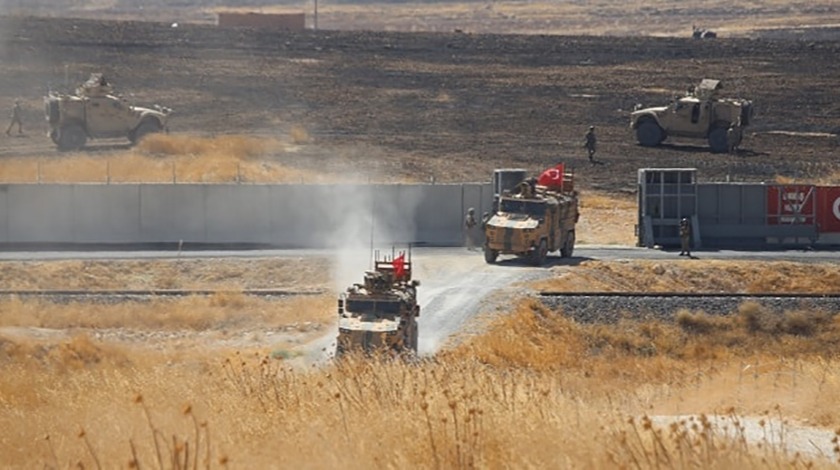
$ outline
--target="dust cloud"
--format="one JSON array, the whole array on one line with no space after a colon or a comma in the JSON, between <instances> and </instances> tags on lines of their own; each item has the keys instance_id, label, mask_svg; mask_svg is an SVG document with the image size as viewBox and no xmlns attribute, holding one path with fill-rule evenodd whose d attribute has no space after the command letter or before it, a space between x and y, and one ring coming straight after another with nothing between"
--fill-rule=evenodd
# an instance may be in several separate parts
<instances>
[{"instance_id":1,"label":"dust cloud","mask_svg":"<svg viewBox=\"0 0 840 470\"><path fill-rule=\"evenodd\" d=\"M397 252L406 250L410 241L415 239L415 220L420 202L421 193L407 190L405 186L393 184L349 184L336 186L335 204L331 204L327 209L328 218L330 222L323 245L329 247L333 252L332 274L333 287L338 293L355 283L362 282L364 271L372 269L374 251L379 250L381 254L390 256L393 248Z\"/></svg>"}]
</instances>

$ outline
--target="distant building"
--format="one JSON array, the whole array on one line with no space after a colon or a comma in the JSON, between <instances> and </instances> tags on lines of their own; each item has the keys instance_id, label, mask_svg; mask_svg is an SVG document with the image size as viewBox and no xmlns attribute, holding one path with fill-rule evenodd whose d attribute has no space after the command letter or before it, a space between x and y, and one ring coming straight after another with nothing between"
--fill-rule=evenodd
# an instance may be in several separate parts
<instances>
[{"instance_id":1,"label":"distant building","mask_svg":"<svg viewBox=\"0 0 840 470\"><path fill-rule=\"evenodd\" d=\"M305 13L286 13L222 12L218 14L217 26L222 27L240 27L271 30L298 31L303 31L305 28Z\"/></svg>"}]
</instances>

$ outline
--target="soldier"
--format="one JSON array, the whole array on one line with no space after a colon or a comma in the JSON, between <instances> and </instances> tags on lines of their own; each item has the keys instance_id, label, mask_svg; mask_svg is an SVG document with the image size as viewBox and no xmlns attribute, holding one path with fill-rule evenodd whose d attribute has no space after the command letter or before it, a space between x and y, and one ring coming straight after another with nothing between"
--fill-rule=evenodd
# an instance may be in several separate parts
<instances>
[{"instance_id":1,"label":"soldier","mask_svg":"<svg viewBox=\"0 0 840 470\"><path fill-rule=\"evenodd\" d=\"M727 140L728 150L730 154L736 154L740 143L741 137L741 130L739 122L733 122L730 126L727 131Z\"/></svg>"},{"instance_id":2,"label":"soldier","mask_svg":"<svg viewBox=\"0 0 840 470\"><path fill-rule=\"evenodd\" d=\"M594 156L596 149L596 141L595 130L594 126L590 126L588 131L585 135L585 141L583 147L588 151L588 157L589 161L594 163Z\"/></svg>"},{"instance_id":3,"label":"soldier","mask_svg":"<svg viewBox=\"0 0 840 470\"><path fill-rule=\"evenodd\" d=\"M467 212L464 223L465 235L465 244L469 250L473 250L475 246L475 240L474 231L477 224L474 208L470 207Z\"/></svg>"},{"instance_id":4,"label":"soldier","mask_svg":"<svg viewBox=\"0 0 840 470\"><path fill-rule=\"evenodd\" d=\"M20 105L19 100L15 100L13 108L11 114L11 122L8 127L6 133L8 135L10 135L12 129L15 124L19 125L18 126L18 134L23 134L22 130L21 109Z\"/></svg>"},{"instance_id":5,"label":"soldier","mask_svg":"<svg viewBox=\"0 0 840 470\"><path fill-rule=\"evenodd\" d=\"M690 249L691 235L691 226L690 222L688 218L682 218L679 224L679 233L681 241L681 252L678 256L686 256L691 257Z\"/></svg>"}]
</instances>

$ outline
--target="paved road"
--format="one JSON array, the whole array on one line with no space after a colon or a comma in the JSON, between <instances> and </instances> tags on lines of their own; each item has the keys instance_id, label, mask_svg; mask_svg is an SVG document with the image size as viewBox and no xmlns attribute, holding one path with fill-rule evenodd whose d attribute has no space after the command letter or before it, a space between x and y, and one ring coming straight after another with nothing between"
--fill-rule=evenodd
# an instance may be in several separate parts
<instances>
[{"instance_id":1,"label":"paved road","mask_svg":"<svg viewBox=\"0 0 840 470\"><path fill-rule=\"evenodd\" d=\"M0 251L0 260L47 260L70 259L149 259L185 258L224 258L235 257L240 258L333 256L334 251L325 249L313 249L291 250L287 249L221 250L111 250L16 251ZM779 260L806 262L840 261L840 250L782 250L760 251L707 250L693 252L697 259L725 259L774 261ZM563 264L574 263L589 259L608 260L638 260L679 259L677 251L667 251L625 246L601 245L582 245L575 248L575 257L570 260L549 257L549 263ZM418 257L450 255L476 256L480 257L480 253L471 253L461 248L421 248L413 248L414 255ZM502 258L501 265L516 265L523 264Z\"/></svg>"}]
</instances>

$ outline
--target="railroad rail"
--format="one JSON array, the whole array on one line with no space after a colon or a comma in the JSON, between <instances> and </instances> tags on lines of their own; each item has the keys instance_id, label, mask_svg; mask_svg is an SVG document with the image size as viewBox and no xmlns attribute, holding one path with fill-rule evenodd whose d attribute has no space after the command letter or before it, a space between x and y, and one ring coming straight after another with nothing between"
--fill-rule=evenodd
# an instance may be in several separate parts
<instances>
[{"instance_id":1,"label":"railroad rail","mask_svg":"<svg viewBox=\"0 0 840 470\"><path fill-rule=\"evenodd\" d=\"M735 293L683 292L572 292L550 291L542 291L537 294L542 297L630 297L653 298L671 297L690 298L803 298L835 298L840 299L840 293L773 293L769 292L753 293Z\"/></svg>"}]
</instances>

